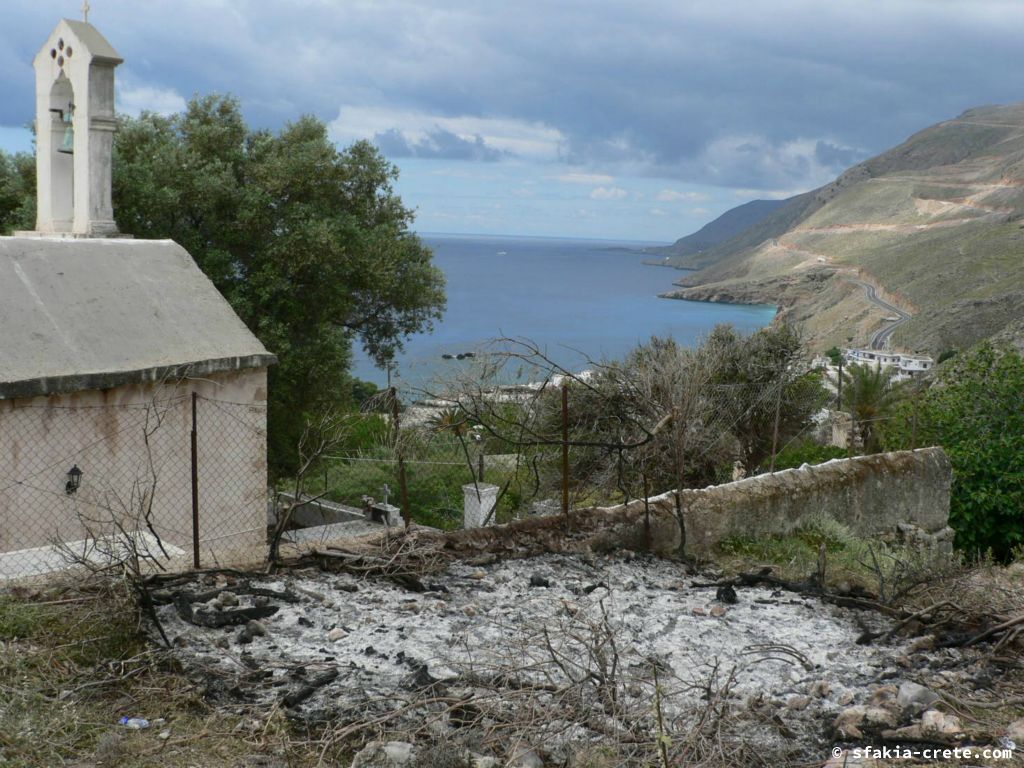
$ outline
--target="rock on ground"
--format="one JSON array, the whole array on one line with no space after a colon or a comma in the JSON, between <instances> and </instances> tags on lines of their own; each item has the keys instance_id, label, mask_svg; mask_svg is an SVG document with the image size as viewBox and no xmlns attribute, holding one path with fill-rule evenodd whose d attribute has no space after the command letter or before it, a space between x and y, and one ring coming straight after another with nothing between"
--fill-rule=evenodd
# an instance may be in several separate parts
<instances>
[{"instance_id":1,"label":"rock on ground","mask_svg":"<svg viewBox=\"0 0 1024 768\"><path fill-rule=\"evenodd\" d=\"M350 768L403 768L412 764L414 756L414 747L409 742L372 742L366 745L353 759Z\"/></svg>"}]
</instances>

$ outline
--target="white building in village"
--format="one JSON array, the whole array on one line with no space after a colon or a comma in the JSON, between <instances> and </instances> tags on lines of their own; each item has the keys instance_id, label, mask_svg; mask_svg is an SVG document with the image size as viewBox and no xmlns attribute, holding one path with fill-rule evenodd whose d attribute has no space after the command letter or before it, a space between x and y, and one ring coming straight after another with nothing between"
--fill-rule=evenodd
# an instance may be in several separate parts
<instances>
[{"instance_id":1,"label":"white building in village","mask_svg":"<svg viewBox=\"0 0 1024 768\"><path fill-rule=\"evenodd\" d=\"M266 530L266 434L267 367L276 360L247 328L185 250L172 241L143 241L117 236L111 197L115 69L123 59L90 23L62 19L35 59L38 196L37 229L0 240L0 579L54 568L51 542L80 542L116 516L131 521L133 511L149 510L145 536L159 536L169 554L215 553L264 542Z\"/></svg>"},{"instance_id":2,"label":"white building in village","mask_svg":"<svg viewBox=\"0 0 1024 768\"><path fill-rule=\"evenodd\" d=\"M856 364L884 368L895 368L893 381L904 381L933 368L935 364L933 358L927 355L911 354L865 348L852 348L844 351L843 359L847 365ZM826 369L831 376L830 388L835 388L831 383L838 375L838 369L827 356L819 355L811 362L811 368Z\"/></svg>"},{"instance_id":3,"label":"white building in village","mask_svg":"<svg viewBox=\"0 0 1024 768\"><path fill-rule=\"evenodd\" d=\"M899 376L908 377L929 370L935 365L932 357L925 355L910 354L865 348L852 348L845 351L844 356L849 363L868 365L884 368L896 368Z\"/></svg>"}]
</instances>

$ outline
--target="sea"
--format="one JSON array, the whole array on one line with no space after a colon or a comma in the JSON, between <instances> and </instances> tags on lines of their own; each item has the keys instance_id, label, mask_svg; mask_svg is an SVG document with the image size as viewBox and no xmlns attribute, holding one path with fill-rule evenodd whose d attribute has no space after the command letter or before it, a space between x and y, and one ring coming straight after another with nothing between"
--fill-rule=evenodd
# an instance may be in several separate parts
<instances>
[{"instance_id":1,"label":"sea","mask_svg":"<svg viewBox=\"0 0 1024 768\"><path fill-rule=\"evenodd\" d=\"M434 263L444 272L447 282L447 311L431 332L410 336L390 370L392 383L415 388L454 372L456 367L477 364L480 353L493 348L492 341L502 337L529 340L566 369L576 371L586 369L588 360L606 361L624 358L633 348L653 337L671 337L683 345L694 345L716 325L728 322L747 333L770 324L776 312L775 306L718 304L658 298L686 273L678 270L643 264L642 248L663 243L535 237L432 234L420 237L434 251ZM376 367L355 343L353 376L385 387L390 373ZM474 357L457 358L472 352Z\"/></svg>"}]
</instances>

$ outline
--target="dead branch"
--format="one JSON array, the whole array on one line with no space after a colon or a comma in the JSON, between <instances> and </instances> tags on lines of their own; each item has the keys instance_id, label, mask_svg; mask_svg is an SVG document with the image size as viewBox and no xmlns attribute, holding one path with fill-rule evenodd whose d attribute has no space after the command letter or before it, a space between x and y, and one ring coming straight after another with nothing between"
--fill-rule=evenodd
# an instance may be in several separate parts
<instances>
[{"instance_id":1,"label":"dead branch","mask_svg":"<svg viewBox=\"0 0 1024 768\"><path fill-rule=\"evenodd\" d=\"M968 647L974 645L1006 631L1024 624L1024 614L1022 614L992 627L970 638L962 643L962 647Z\"/></svg>"},{"instance_id":2,"label":"dead branch","mask_svg":"<svg viewBox=\"0 0 1024 768\"><path fill-rule=\"evenodd\" d=\"M270 532L267 567L267 572L273 572L280 563L280 543L285 532L290 528L296 511L304 506L315 503L326 494L311 497L304 493L309 473L320 461L326 455L343 442L349 431L348 415L328 411L324 413L315 421L307 421L297 447L299 466L294 478L291 501L283 503L278 495L276 520Z\"/></svg>"}]
</instances>

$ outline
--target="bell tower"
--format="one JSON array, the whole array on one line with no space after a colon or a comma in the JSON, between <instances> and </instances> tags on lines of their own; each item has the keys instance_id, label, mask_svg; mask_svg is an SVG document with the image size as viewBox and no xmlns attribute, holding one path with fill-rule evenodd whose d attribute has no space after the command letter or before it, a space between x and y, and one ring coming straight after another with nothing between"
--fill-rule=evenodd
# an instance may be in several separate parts
<instances>
[{"instance_id":1,"label":"bell tower","mask_svg":"<svg viewBox=\"0 0 1024 768\"><path fill-rule=\"evenodd\" d=\"M124 60L97 29L89 22L62 19L34 59L36 86L37 233L89 237L117 236L112 205L112 165L113 137L116 129L114 70Z\"/></svg>"}]
</instances>

